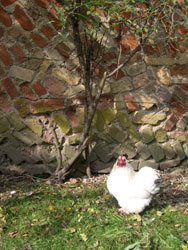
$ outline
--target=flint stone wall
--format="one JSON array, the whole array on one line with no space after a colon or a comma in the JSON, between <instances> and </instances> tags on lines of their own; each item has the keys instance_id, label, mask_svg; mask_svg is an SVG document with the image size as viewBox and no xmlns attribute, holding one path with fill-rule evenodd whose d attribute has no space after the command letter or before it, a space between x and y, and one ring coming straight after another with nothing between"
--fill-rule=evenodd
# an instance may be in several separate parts
<instances>
[{"instance_id":1,"label":"flint stone wall","mask_svg":"<svg viewBox=\"0 0 188 250\"><path fill-rule=\"evenodd\" d=\"M57 164L55 142L50 125L51 121L55 121L57 125L56 131L58 138L64 140L62 151L64 162L68 161L77 149L84 123L84 114L83 110L84 98L84 87L80 83L80 77L78 63L75 54L74 45L70 37L57 35L61 28L55 16L56 12L49 0L2 0L0 4L0 122L0 157L1 161L0 172L5 173L12 171L20 173L28 172L36 174L40 174L54 170ZM164 46L163 42L145 46L142 52L138 52L124 68L120 70L116 76L107 81L92 126L91 132L90 159L93 172L105 173L109 171L117 156L125 152L136 170L146 165L162 170L181 165L187 166L188 148L188 60L187 27L181 26L176 30L179 37L179 43L174 46L170 43ZM103 56L102 63L96 69L98 81L106 70L113 71L117 64L119 52L119 43L114 35L106 46L111 49ZM132 34L128 39L122 41L122 58L135 46L135 38ZM84 153L77 167L78 173L85 171L84 158ZM54 4L59 4L54 0Z\"/></svg>"}]
</instances>

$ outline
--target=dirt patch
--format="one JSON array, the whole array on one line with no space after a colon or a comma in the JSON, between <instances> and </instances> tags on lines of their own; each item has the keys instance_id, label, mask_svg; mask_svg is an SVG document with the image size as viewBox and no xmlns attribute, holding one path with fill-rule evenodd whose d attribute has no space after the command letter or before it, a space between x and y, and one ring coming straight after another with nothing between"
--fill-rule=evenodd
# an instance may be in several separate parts
<instances>
[{"instance_id":1,"label":"dirt patch","mask_svg":"<svg viewBox=\"0 0 188 250\"><path fill-rule=\"evenodd\" d=\"M161 172L163 180L160 191L154 198L154 202L159 208L164 206L169 203L182 206L188 205L188 168L177 168L170 171L169 170ZM17 176L4 175L0 175L0 188L1 198L3 192L14 190L24 185L29 185L32 183L41 183L41 182L49 184L56 185L49 179L45 179L34 177L29 175ZM94 176L91 178L71 178L65 182L62 186L66 185L75 186L75 187L81 183L86 185L95 184L105 184L108 176L107 174L102 174L100 175Z\"/></svg>"}]
</instances>

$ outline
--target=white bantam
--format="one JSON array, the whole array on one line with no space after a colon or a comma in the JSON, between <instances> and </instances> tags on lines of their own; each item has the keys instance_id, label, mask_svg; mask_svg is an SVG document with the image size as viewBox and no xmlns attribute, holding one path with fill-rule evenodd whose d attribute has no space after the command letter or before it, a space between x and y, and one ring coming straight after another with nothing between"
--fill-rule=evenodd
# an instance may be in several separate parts
<instances>
[{"instance_id":1,"label":"white bantam","mask_svg":"<svg viewBox=\"0 0 188 250\"><path fill-rule=\"evenodd\" d=\"M133 213L139 213L143 211L150 203L154 194L158 192L160 188L161 178L160 173L156 170L150 167L146 166L142 168L137 172L135 172L132 166L126 160L125 156L121 155L118 158L112 169L112 170L107 180L107 187L110 193L115 197L118 202L120 207L119 211L126 214Z\"/></svg>"}]
</instances>

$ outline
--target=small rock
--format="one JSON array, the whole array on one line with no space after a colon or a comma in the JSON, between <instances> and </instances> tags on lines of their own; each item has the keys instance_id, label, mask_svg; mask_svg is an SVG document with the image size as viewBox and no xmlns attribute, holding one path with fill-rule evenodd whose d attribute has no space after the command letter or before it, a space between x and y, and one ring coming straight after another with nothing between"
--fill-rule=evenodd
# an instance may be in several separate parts
<instances>
[{"instance_id":1,"label":"small rock","mask_svg":"<svg viewBox=\"0 0 188 250\"><path fill-rule=\"evenodd\" d=\"M172 176L175 176L183 174L184 170L181 168L177 168L169 174Z\"/></svg>"},{"instance_id":2,"label":"small rock","mask_svg":"<svg viewBox=\"0 0 188 250\"><path fill-rule=\"evenodd\" d=\"M73 185L79 182L78 181L76 178L70 178L69 181L71 185Z\"/></svg>"}]
</instances>

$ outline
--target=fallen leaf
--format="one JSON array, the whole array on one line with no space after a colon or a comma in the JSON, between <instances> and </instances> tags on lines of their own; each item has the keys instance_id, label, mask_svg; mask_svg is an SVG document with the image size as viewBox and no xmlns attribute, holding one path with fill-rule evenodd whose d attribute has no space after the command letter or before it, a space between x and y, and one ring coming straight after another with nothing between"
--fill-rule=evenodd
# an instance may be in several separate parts
<instances>
[{"instance_id":1,"label":"fallen leaf","mask_svg":"<svg viewBox=\"0 0 188 250\"><path fill-rule=\"evenodd\" d=\"M76 232L76 229L74 228L70 228L69 232L70 231L72 233Z\"/></svg>"},{"instance_id":2,"label":"fallen leaf","mask_svg":"<svg viewBox=\"0 0 188 250\"><path fill-rule=\"evenodd\" d=\"M182 250L188 250L188 246L184 244L181 245Z\"/></svg>"},{"instance_id":3,"label":"fallen leaf","mask_svg":"<svg viewBox=\"0 0 188 250\"><path fill-rule=\"evenodd\" d=\"M54 209L54 207L50 204L48 208L49 208L50 211L53 211Z\"/></svg>"},{"instance_id":4,"label":"fallen leaf","mask_svg":"<svg viewBox=\"0 0 188 250\"><path fill-rule=\"evenodd\" d=\"M64 228L64 230L71 233L75 233L76 231L76 229L74 228Z\"/></svg>"},{"instance_id":5,"label":"fallen leaf","mask_svg":"<svg viewBox=\"0 0 188 250\"><path fill-rule=\"evenodd\" d=\"M30 234L26 233L22 235L22 237L26 237Z\"/></svg>"},{"instance_id":6,"label":"fallen leaf","mask_svg":"<svg viewBox=\"0 0 188 250\"><path fill-rule=\"evenodd\" d=\"M138 222L142 221L142 219L140 215L138 214L133 214L131 217L131 219L136 220Z\"/></svg>"},{"instance_id":7,"label":"fallen leaf","mask_svg":"<svg viewBox=\"0 0 188 250\"><path fill-rule=\"evenodd\" d=\"M67 212L68 212L72 209L70 207L66 207L63 209Z\"/></svg>"},{"instance_id":8,"label":"fallen leaf","mask_svg":"<svg viewBox=\"0 0 188 250\"><path fill-rule=\"evenodd\" d=\"M157 213L157 216L161 217L159 216L162 216L162 212L161 211L157 211L156 215Z\"/></svg>"},{"instance_id":9,"label":"fallen leaf","mask_svg":"<svg viewBox=\"0 0 188 250\"><path fill-rule=\"evenodd\" d=\"M188 215L188 211L186 209L183 214L186 215Z\"/></svg>"},{"instance_id":10,"label":"fallen leaf","mask_svg":"<svg viewBox=\"0 0 188 250\"><path fill-rule=\"evenodd\" d=\"M82 233L81 235L80 233L80 238L81 236L82 240L86 242L87 241L87 237L86 234Z\"/></svg>"},{"instance_id":11,"label":"fallen leaf","mask_svg":"<svg viewBox=\"0 0 188 250\"><path fill-rule=\"evenodd\" d=\"M10 232L9 235L11 238L17 237L16 236L18 233L18 231L14 231L16 232Z\"/></svg>"},{"instance_id":12,"label":"fallen leaf","mask_svg":"<svg viewBox=\"0 0 188 250\"><path fill-rule=\"evenodd\" d=\"M98 239L93 245L94 248L98 247L99 243Z\"/></svg>"},{"instance_id":13,"label":"fallen leaf","mask_svg":"<svg viewBox=\"0 0 188 250\"><path fill-rule=\"evenodd\" d=\"M88 212L93 213L95 212L94 208L88 208Z\"/></svg>"}]
</instances>

